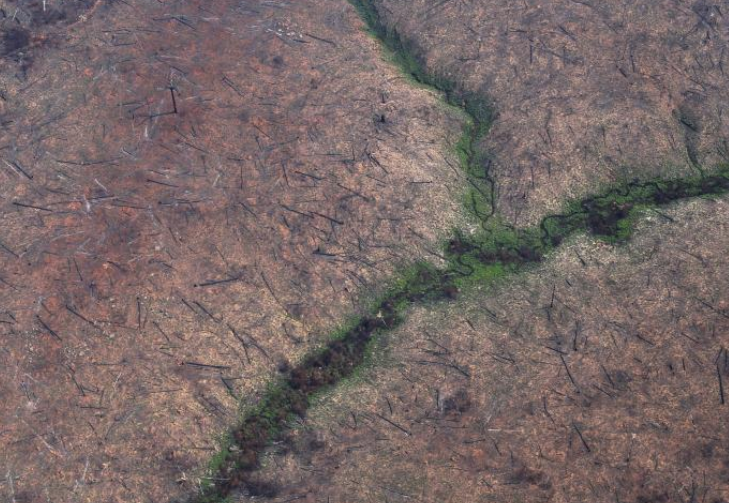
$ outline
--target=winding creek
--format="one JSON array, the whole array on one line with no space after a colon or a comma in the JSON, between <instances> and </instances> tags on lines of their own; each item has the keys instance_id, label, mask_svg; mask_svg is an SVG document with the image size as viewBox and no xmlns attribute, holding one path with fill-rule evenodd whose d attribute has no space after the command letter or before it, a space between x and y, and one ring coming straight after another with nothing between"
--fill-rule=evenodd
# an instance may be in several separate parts
<instances>
[{"instance_id":1,"label":"winding creek","mask_svg":"<svg viewBox=\"0 0 729 503\"><path fill-rule=\"evenodd\" d=\"M643 213L674 202L690 198L722 195L729 191L729 167L724 166L708 172L680 179L631 181L611 188L602 193L566 203L563 212L544 218L539 225L526 229L517 229L502 222L495 206L493 179L489 175L487 158L479 149L480 140L488 133L491 114L487 99L464 92L454 83L425 71L412 45L387 28L370 0L351 0L372 34L376 36L394 63L417 84L428 86L440 92L447 103L460 109L467 117L462 136L455 148L469 183L466 202L471 214L482 226L474 235L456 231L443 247L446 265L439 268L424 262L414 264L392 281L390 286L380 298L373 302L368 314L357 319L332 336L326 346L283 373L281 380L272 384L260 402L244 416L230 432L220 452L211 463L210 474L201 494L190 500L196 503L222 502L237 489L255 484L254 476L266 447L273 442L284 440L290 419L305 416L313 396L350 376L365 360L370 342L380 333L394 328L405 320L409 305L433 302L450 302L456 300L460 291L475 284L483 286L542 261L567 238L577 233L588 233L613 243L619 243L629 239L636 220Z\"/></svg>"}]
</instances>

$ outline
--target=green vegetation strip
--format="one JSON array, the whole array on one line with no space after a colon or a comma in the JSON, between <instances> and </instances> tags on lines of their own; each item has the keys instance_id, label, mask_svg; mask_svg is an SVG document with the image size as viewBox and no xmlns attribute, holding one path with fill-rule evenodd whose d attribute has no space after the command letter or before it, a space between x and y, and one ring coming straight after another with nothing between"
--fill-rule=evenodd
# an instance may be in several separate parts
<instances>
[{"instance_id":1,"label":"green vegetation strip","mask_svg":"<svg viewBox=\"0 0 729 503\"><path fill-rule=\"evenodd\" d=\"M483 95L465 90L453 80L435 72L427 71L420 57L417 46L402 36L396 29L388 27L382 20L373 2L369 0L349 0L366 24L370 33L378 39L392 63L399 67L403 74L418 84L435 90L441 93L446 103L459 109L466 114L467 118L461 137L455 146L461 165L467 176L469 185L466 195L467 207L482 223L488 221L495 213L495 184L488 171L489 159L479 147L479 143L488 133L492 123L494 114L491 102Z\"/></svg>"},{"instance_id":2,"label":"green vegetation strip","mask_svg":"<svg viewBox=\"0 0 729 503\"><path fill-rule=\"evenodd\" d=\"M375 303L369 314L358 319L335 335L325 347L306 358L269 388L256 407L249 411L229 434L223 448L211 463L211 475L193 501L200 503L223 502L237 489L244 489L249 495L274 496L276 488L260 481L256 475L264 450L274 442L285 441L287 429L294 418L304 416L315 396L353 374L365 359L369 343L382 331L392 329L402 323L408 306L456 298L460 290L470 285L490 285L495 280L542 260L568 237L576 233L587 232L613 243L623 242L629 238L636 220L642 211L692 197L720 195L729 192L729 167L723 167L712 174L679 179L623 183L600 195L569 203L561 214L545 217L538 226L527 229L516 229L500 221L494 210L493 182L488 175L487 159L478 153L477 144L489 128L490 112L485 100L463 93L450 81L426 73L415 55L417 51L395 32L385 27L371 3L363 0L351 0L374 33L391 53L395 62L418 82L442 91L446 100L464 110L470 118L458 147L463 167L470 178L469 206L483 227L473 235L456 231L445 247L446 266L439 268L424 262L416 263L399 276Z\"/></svg>"},{"instance_id":3,"label":"green vegetation strip","mask_svg":"<svg viewBox=\"0 0 729 503\"><path fill-rule=\"evenodd\" d=\"M496 225L473 236L458 233L447 243L446 254L448 265L441 269L426 263L417 263L408 269L375 304L374 309L328 343L324 349L310 356L286 373L286 377L269 389L256 408L249 412L231 433L225 448L214 461L213 470L215 474L196 501L209 503L222 501L236 488L244 487L252 495L271 495L275 489L257 481L255 473L259 466L261 454L271 442L284 440L287 426L292 419L305 416L312 397L351 375L364 360L369 342L380 332L398 326L403 320L406 309L413 304L456 298L460 289L470 284L491 284L494 280L541 261L568 236L580 232L588 232L612 242L621 242L629 238L635 221L642 210L697 196L714 196L729 192L729 168L723 168L714 174L683 179L628 183L615 188L606 193L569 204L565 213L546 217L537 228L520 230Z\"/></svg>"}]
</instances>

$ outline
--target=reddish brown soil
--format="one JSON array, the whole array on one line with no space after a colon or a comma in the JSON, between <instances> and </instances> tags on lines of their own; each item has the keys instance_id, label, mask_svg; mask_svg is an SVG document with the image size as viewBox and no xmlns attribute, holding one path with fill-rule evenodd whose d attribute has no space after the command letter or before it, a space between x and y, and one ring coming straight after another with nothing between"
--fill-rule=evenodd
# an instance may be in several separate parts
<instances>
[{"instance_id":1,"label":"reddish brown soil","mask_svg":"<svg viewBox=\"0 0 729 503\"><path fill-rule=\"evenodd\" d=\"M723 418L727 408L729 324L727 236L729 203L698 201L645 221L636 242L620 251L585 238L564 248L552 262L489 295L476 294L462 305L417 310L407 325L387 338L386 358L360 378L322 399L304 424L292 433L289 450L274 446L259 480L278 490L277 501L372 503L377 502L535 502L724 502L729 498L729 430Z\"/></svg>"},{"instance_id":2,"label":"reddish brown soil","mask_svg":"<svg viewBox=\"0 0 729 503\"><path fill-rule=\"evenodd\" d=\"M381 60L376 43L361 32L358 18L345 2L123 1L92 3L48 1L43 15L41 2L4 2L0 67L0 365L0 495L16 502L103 502L159 501L195 490L202 469L217 447L215 438L235 421L239 397L247 405L285 362L296 360L321 339L403 262L430 254L435 239L457 221L462 182L448 151L449 138L460 132L460 121L429 92L414 89Z\"/></svg>"},{"instance_id":3,"label":"reddish brown soil","mask_svg":"<svg viewBox=\"0 0 729 503\"><path fill-rule=\"evenodd\" d=\"M493 155L492 173L497 182L499 210L511 223L529 225L562 208L565 198L594 193L596 187L616 180L691 172L700 167L708 169L727 160L729 125L725 101L729 88L727 66L729 34L729 5L720 0L694 0L686 2L671 0L519 0L373 0L385 22L418 47L430 72L445 75L469 89L491 96L498 119L483 146Z\"/></svg>"},{"instance_id":4,"label":"reddish brown soil","mask_svg":"<svg viewBox=\"0 0 729 503\"><path fill-rule=\"evenodd\" d=\"M195 494L219 435L237 421L239 404L252 405L268 383L318 344L403 264L417 257L437 258L436 242L460 221L460 201L466 185L450 150L463 124L432 92L414 87L388 64L346 1L219 0L0 0L0 400L0 501L22 502L170 502ZM727 203L702 200L649 217L631 247L621 250L584 238L560 251L559 256L495 292L473 292L465 303L415 310L412 321L383 339L390 347L375 369L325 395L282 443L273 446L239 495L244 501L409 502L548 501L721 503L729 500L729 432L722 418L728 405ZM725 159L727 6L720 1L579 1L375 0L385 21L418 47L428 69L493 98L498 117L483 146L491 155L500 215L523 227L560 208L566 198L592 193L611 180L708 169Z\"/></svg>"}]
</instances>

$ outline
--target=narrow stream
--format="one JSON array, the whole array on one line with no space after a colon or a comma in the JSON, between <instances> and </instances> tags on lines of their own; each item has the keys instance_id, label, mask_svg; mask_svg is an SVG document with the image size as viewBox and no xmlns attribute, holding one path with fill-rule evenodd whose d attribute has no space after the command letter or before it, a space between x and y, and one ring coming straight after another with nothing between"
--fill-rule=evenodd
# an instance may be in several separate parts
<instances>
[{"instance_id":1,"label":"narrow stream","mask_svg":"<svg viewBox=\"0 0 729 503\"><path fill-rule=\"evenodd\" d=\"M364 361L369 344L377 334L394 328L404 321L408 307L414 304L455 300L461 290L473 284L485 284L541 261L567 238L576 233L589 233L610 242L619 243L628 239L641 213L677 201L700 196L715 196L729 192L729 167L723 167L709 174L670 180L635 181L619 185L601 194L568 203L563 213L545 217L538 226L519 230L501 222L495 209L494 184L488 172L488 162L478 148L480 140L487 134L491 118L490 107L486 99L463 92L453 82L425 73L411 45L386 28L370 0L351 0L372 33L376 35L398 65L417 82L438 89L448 103L461 109L468 117L463 136L456 147L469 180L467 203L470 211L481 224L482 229L472 236L456 231L444 248L447 265L437 268L427 263L417 263L397 278L368 314L332 339L325 348L306 358L293 368L286 370L280 382L272 385L258 404L230 432L227 444L213 461L211 475L201 493L190 500L195 503L222 502L237 489L245 487L252 493L259 491L255 476L265 449L273 442L285 440L289 422L296 417L304 417L314 395L350 376Z\"/></svg>"}]
</instances>

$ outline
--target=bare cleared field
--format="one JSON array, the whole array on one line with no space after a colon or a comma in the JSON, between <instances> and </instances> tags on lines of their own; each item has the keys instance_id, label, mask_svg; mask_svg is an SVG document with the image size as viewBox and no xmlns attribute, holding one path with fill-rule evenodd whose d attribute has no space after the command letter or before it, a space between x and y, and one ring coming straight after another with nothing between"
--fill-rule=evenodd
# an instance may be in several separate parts
<instances>
[{"instance_id":1,"label":"bare cleared field","mask_svg":"<svg viewBox=\"0 0 729 503\"><path fill-rule=\"evenodd\" d=\"M402 262L429 255L430 246L459 218L462 180L449 151L450 137L459 133L461 119L426 91L411 88L381 57L376 42L359 30L360 22L350 6L337 0L284 6L276 2L141 1L49 3L10 1L2 4L0 77L0 398L0 494L17 502L103 502L160 501L196 490L197 478L217 447L216 437L235 421L239 401L251 404L270 379L327 335Z\"/></svg>"},{"instance_id":2,"label":"bare cleared field","mask_svg":"<svg viewBox=\"0 0 729 503\"><path fill-rule=\"evenodd\" d=\"M729 204L726 198L716 201L698 200L658 214L651 212L633 243L621 250L583 236L566 245L550 262L485 296L477 291L457 304L415 309L406 325L381 339L371 368L319 399L305 421L294 428L284 446L273 446L259 475L261 485L275 490L278 497L256 501L346 502L350 503L587 501L594 502L723 502L729 500L729 431L724 417L727 399L729 327L727 232L729 228Z\"/></svg>"},{"instance_id":3,"label":"bare cleared field","mask_svg":"<svg viewBox=\"0 0 729 503\"><path fill-rule=\"evenodd\" d=\"M645 503L723 503L729 500L729 454L726 422L729 301L727 297L729 202L715 196L728 191L724 62L729 30L726 2L534 0L351 0L218 0L0 0L0 400L0 500L14 503L299 501L312 503L525 501ZM493 122L474 114L468 101L493 107Z\"/></svg>"},{"instance_id":4,"label":"bare cleared field","mask_svg":"<svg viewBox=\"0 0 729 503\"><path fill-rule=\"evenodd\" d=\"M497 183L499 212L510 222L520 226L533 225L546 215L561 210L565 198L594 194L596 187L619 180L690 173L700 169L709 169L727 160L729 124L725 111L729 82L727 66L729 31L729 3L718 0L677 1L673 0L550 0L546 1L468 0L370 0L385 23L412 44L430 72L453 79L469 90L490 96L497 117L483 146L492 156L491 172Z\"/></svg>"}]
</instances>

